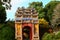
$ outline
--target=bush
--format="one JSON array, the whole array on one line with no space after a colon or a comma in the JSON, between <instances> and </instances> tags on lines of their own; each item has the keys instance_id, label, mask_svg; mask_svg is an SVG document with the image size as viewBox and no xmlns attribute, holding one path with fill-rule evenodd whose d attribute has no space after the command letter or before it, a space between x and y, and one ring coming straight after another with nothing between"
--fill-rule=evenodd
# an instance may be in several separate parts
<instances>
[{"instance_id":1,"label":"bush","mask_svg":"<svg viewBox=\"0 0 60 40\"><path fill-rule=\"evenodd\" d=\"M56 33L55 38L56 40L60 39L60 31Z\"/></svg>"},{"instance_id":2,"label":"bush","mask_svg":"<svg viewBox=\"0 0 60 40\"><path fill-rule=\"evenodd\" d=\"M52 40L52 38L51 34L45 33L43 36L42 40Z\"/></svg>"},{"instance_id":3,"label":"bush","mask_svg":"<svg viewBox=\"0 0 60 40\"><path fill-rule=\"evenodd\" d=\"M14 28L10 27L10 25L5 24L1 24L0 33L0 40L15 40L15 33Z\"/></svg>"},{"instance_id":4,"label":"bush","mask_svg":"<svg viewBox=\"0 0 60 40\"><path fill-rule=\"evenodd\" d=\"M42 38L42 40L60 40L60 31L54 34L53 32L53 34L45 33Z\"/></svg>"}]
</instances>

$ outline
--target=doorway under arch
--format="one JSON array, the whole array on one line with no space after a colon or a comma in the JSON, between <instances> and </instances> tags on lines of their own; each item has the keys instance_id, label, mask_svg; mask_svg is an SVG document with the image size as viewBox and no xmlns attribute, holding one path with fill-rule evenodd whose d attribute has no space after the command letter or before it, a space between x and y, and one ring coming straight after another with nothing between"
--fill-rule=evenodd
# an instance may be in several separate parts
<instances>
[{"instance_id":1,"label":"doorway under arch","mask_svg":"<svg viewBox=\"0 0 60 40\"><path fill-rule=\"evenodd\" d=\"M32 38L32 28L29 26L24 26L22 30L22 36L23 40L31 40Z\"/></svg>"}]
</instances>

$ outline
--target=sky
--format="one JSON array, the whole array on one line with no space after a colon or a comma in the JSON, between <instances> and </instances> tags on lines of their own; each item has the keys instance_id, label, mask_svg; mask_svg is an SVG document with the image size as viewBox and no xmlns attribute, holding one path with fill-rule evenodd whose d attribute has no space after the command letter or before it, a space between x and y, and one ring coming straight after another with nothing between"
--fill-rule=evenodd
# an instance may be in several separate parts
<instances>
[{"instance_id":1,"label":"sky","mask_svg":"<svg viewBox=\"0 0 60 40\"><path fill-rule=\"evenodd\" d=\"M51 1L49 0L11 0L11 6L12 4L11 10L6 10L7 16L7 20L10 19L10 20L14 20L15 18L15 13L18 7L23 7L27 8L29 5L29 3L36 2L41 2L42 1L44 6Z\"/></svg>"}]
</instances>

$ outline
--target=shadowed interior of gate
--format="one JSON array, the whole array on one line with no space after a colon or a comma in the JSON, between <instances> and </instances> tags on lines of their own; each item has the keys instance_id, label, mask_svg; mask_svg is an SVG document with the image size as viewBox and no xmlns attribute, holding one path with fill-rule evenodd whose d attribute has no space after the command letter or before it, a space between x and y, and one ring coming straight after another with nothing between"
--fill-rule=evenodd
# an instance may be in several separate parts
<instances>
[{"instance_id":1,"label":"shadowed interior of gate","mask_svg":"<svg viewBox=\"0 0 60 40\"><path fill-rule=\"evenodd\" d=\"M31 40L32 36L31 37L32 32L30 27L29 26L25 26L22 31L22 36L23 40Z\"/></svg>"}]
</instances>

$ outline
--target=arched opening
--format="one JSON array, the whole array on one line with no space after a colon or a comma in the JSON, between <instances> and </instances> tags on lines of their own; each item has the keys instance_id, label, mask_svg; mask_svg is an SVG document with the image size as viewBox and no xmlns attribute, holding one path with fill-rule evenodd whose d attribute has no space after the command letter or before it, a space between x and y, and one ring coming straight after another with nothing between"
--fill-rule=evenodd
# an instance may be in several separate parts
<instances>
[{"instance_id":1,"label":"arched opening","mask_svg":"<svg viewBox=\"0 0 60 40\"><path fill-rule=\"evenodd\" d=\"M22 36L23 40L31 40L32 38L32 32L31 27L27 26L25 26L22 30Z\"/></svg>"}]
</instances>

